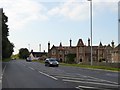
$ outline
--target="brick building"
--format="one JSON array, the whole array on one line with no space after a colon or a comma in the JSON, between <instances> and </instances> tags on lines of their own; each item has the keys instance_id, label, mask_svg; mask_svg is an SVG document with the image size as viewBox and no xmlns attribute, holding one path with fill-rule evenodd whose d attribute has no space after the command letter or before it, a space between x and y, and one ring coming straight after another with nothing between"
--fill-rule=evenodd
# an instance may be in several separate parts
<instances>
[{"instance_id":1,"label":"brick building","mask_svg":"<svg viewBox=\"0 0 120 90\"><path fill-rule=\"evenodd\" d=\"M76 58L73 60L77 63L84 63L92 61L90 60L91 58L90 59L91 55L91 52L90 39L88 39L88 45L85 45L82 39L79 39L77 44L76 46L72 46L72 40L70 40L70 45L68 46L62 46L62 44L61 42L59 46L55 46L53 45L50 49L50 41L48 44L48 57L52 57L60 59L63 62L65 62L67 57L66 56L71 53L72 54L76 54ZM110 44L106 45L103 46L101 42L100 42L98 46L92 46L92 51L93 49L92 53L93 57L93 62L112 62L110 63L116 62L120 62L119 56L120 58L120 52L119 54L120 50L120 45L119 45L115 47L114 43L112 40L111 45Z\"/></svg>"}]
</instances>

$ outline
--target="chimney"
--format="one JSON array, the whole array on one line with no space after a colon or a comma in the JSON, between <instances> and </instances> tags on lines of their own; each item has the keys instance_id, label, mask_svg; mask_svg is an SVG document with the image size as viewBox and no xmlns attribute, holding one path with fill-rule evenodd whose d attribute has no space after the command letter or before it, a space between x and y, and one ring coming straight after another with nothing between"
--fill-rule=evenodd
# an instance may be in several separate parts
<instances>
[{"instance_id":1,"label":"chimney","mask_svg":"<svg viewBox=\"0 0 120 90\"><path fill-rule=\"evenodd\" d=\"M112 39L111 45L112 43L112 48L114 48L114 41Z\"/></svg>"},{"instance_id":2,"label":"chimney","mask_svg":"<svg viewBox=\"0 0 120 90\"><path fill-rule=\"evenodd\" d=\"M62 47L62 44L61 41L59 46Z\"/></svg>"},{"instance_id":3,"label":"chimney","mask_svg":"<svg viewBox=\"0 0 120 90\"><path fill-rule=\"evenodd\" d=\"M88 46L90 46L90 38L88 38Z\"/></svg>"},{"instance_id":4,"label":"chimney","mask_svg":"<svg viewBox=\"0 0 120 90\"><path fill-rule=\"evenodd\" d=\"M50 49L50 40L48 43L48 53Z\"/></svg>"},{"instance_id":5,"label":"chimney","mask_svg":"<svg viewBox=\"0 0 120 90\"><path fill-rule=\"evenodd\" d=\"M45 49L43 52L45 53Z\"/></svg>"},{"instance_id":6,"label":"chimney","mask_svg":"<svg viewBox=\"0 0 120 90\"><path fill-rule=\"evenodd\" d=\"M70 48L72 45L72 40L70 38Z\"/></svg>"}]
</instances>

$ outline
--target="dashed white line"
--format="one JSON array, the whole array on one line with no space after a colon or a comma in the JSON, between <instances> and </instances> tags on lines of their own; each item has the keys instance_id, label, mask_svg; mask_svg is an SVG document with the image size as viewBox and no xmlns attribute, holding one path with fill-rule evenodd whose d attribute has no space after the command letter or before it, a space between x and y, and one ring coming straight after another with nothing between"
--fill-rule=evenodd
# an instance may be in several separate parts
<instances>
[{"instance_id":1,"label":"dashed white line","mask_svg":"<svg viewBox=\"0 0 120 90\"><path fill-rule=\"evenodd\" d=\"M55 80L59 80L58 79L54 77L47 74L40 71L39 72L39 73L51 78Z\"/></svg>"},{"instance_id":2,"label":"dashed white line","mask_svg":"<svg viewBox=\"0 0 120 90\"><path fill-rule=\"evenodd\" d=\"M30 67L28 67L32 70L36 70L34 68Z\"/></svg>"},{"instance_id":3,"label":"dashed white line","mask_svg":"<svg viewBox=\"0 0 120 90\"><path fill-rule=\"evenodd\" d=\"M90 89L91 87L91 89L96 87L83 86L77 86L79 87L75 87L79 89L80 88L86 88Z\"/></svg>"},{"instance_id":4,"label":"dashed white line","mask_svg":"<svg viewBox=\"0 0 120 90\"><path fill-rule=\"evenodd\" d=\"M95 84L101 85L108 86L118 87L118 85L109 84L103 83L91 82L87 82L81 81L71 80L63 79L63 81L71 82L82 83Z\"/></svg>"},{"instance_id":5,"label":"dashed white line","mask_svg":"<svg viewBox=\"0 0 120 90\"><path fill-rule=\"evenodd\" d=\"M22 65L25 66L27 65Z\"/></svg>"}]
</instances>

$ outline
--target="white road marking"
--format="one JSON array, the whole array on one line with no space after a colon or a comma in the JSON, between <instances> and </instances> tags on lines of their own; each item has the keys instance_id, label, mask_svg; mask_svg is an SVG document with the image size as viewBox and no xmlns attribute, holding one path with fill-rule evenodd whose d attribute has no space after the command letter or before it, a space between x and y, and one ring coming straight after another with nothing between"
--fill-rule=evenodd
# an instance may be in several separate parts
<instances>
[{"instance_id":1,"label":"white road marking","mask_svg":"<svg viewBox=\"0 0 120 90\"><path fill-rule=\"evenodd\" d=\"M74 88L79 88L77 89L82 88L90 88L88 89L92 88L91 89L96 87L83 86L79 86Z\"/></svg>"},{"instance_id":2,"label":"white road marking","mask_svg":"<svg viewBox=\"0 0 120 90\"><path fill-rule=\"evenodd\" d=\"M110 81L97 78L89 76L88 77L95 79L96 79L107 82L117 84L119 83Z\"/></svg>"},{"instance_id":3,"label":"white road marking","mask_svg":"<svg viewBox=\"0 0 120 90\"><path fill-rule=\"evenodd\" d=\"M70 79L82 80L95 81L103 81L101 80L88 79L78 78L73 77L75 78L71 77L67 77L65 76L63 77L59 76L55 76L59 78Z\"/></svg>"},{"instance_id":4,"label":"white road marking","mask_svg":"<svg viewBox=\"0 0 120 90\"><path fill-rule=\"evenodd\" d=\"M32 70L36 70L34 68L30 67L28 67Z\"/></svg>"},{"instance_id":5,"label":"white road marking","mask_svg":"<svg viewBox=\"0 0 120 90\"><path fill-rule=\"evenodd\" d=\"M25 65L23 64L23 66L27 66Z\"/></svg>"},{"instance_id":6,"label":"white road marking","mask_svg":"<svg viewBox=\"0 0 120 90\"><path fill-rule=\"evenodd\" d=\"M84 74L84 77L92 78L98 80L107 82L117 84L119 83L115 82L114 82L102 79L90 76L85 76ZM78 75L82 75L83 76L82 74L78 74Z\"/></svg>"},{"instance_id":7,"label":"white road marking","mask_svg":"<svg viewBox=\"0 0 120 90\"><path fill-rule=\"evenodd\" d=\"M39 72L39 73L49 77L55 80L59 80L58 79L54 77L47 74L40 71Z\"/></svg>"},{"instance_id":8,"label":"white road marking","mask_svg":"<svg viewBox=\"0 0 120 90\"><path fill-rule=\"evenodd\" d=\"M5 65L3 69L2 75L3 75L7 65Z\"/></svg>"},{"instance_id":9,"label":"white road marking","mask_svg":"<svg viewBox=\"0 0 120 90\"><path fill-rule=\"evenodd\" d=\"M80 83L84 83L88 84L86 83L91 84L97 84L101 85L108 86L118 87L118 85L109 84L103 83L91 82L87 82L81 81L71 80L63 79L63 81L72 82Z\"/></svg>"}]
</instances>

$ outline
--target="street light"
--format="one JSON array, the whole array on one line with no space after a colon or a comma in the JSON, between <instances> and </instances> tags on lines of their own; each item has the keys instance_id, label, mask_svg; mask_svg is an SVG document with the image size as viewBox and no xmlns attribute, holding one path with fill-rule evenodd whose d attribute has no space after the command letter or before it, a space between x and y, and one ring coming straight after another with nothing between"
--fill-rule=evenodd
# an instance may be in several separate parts
<instances>
[{"instance_id":1,"label":"street light","mask_svg":"<svg viewBox=\"0 0 120 90\"><path fill-rule=\"evenodd\" d=\"M92 52L92 0L87 0L90 1L90 25L91 37L91 65L93 65L93 61Z\"/></svg>"}]
</instances>

